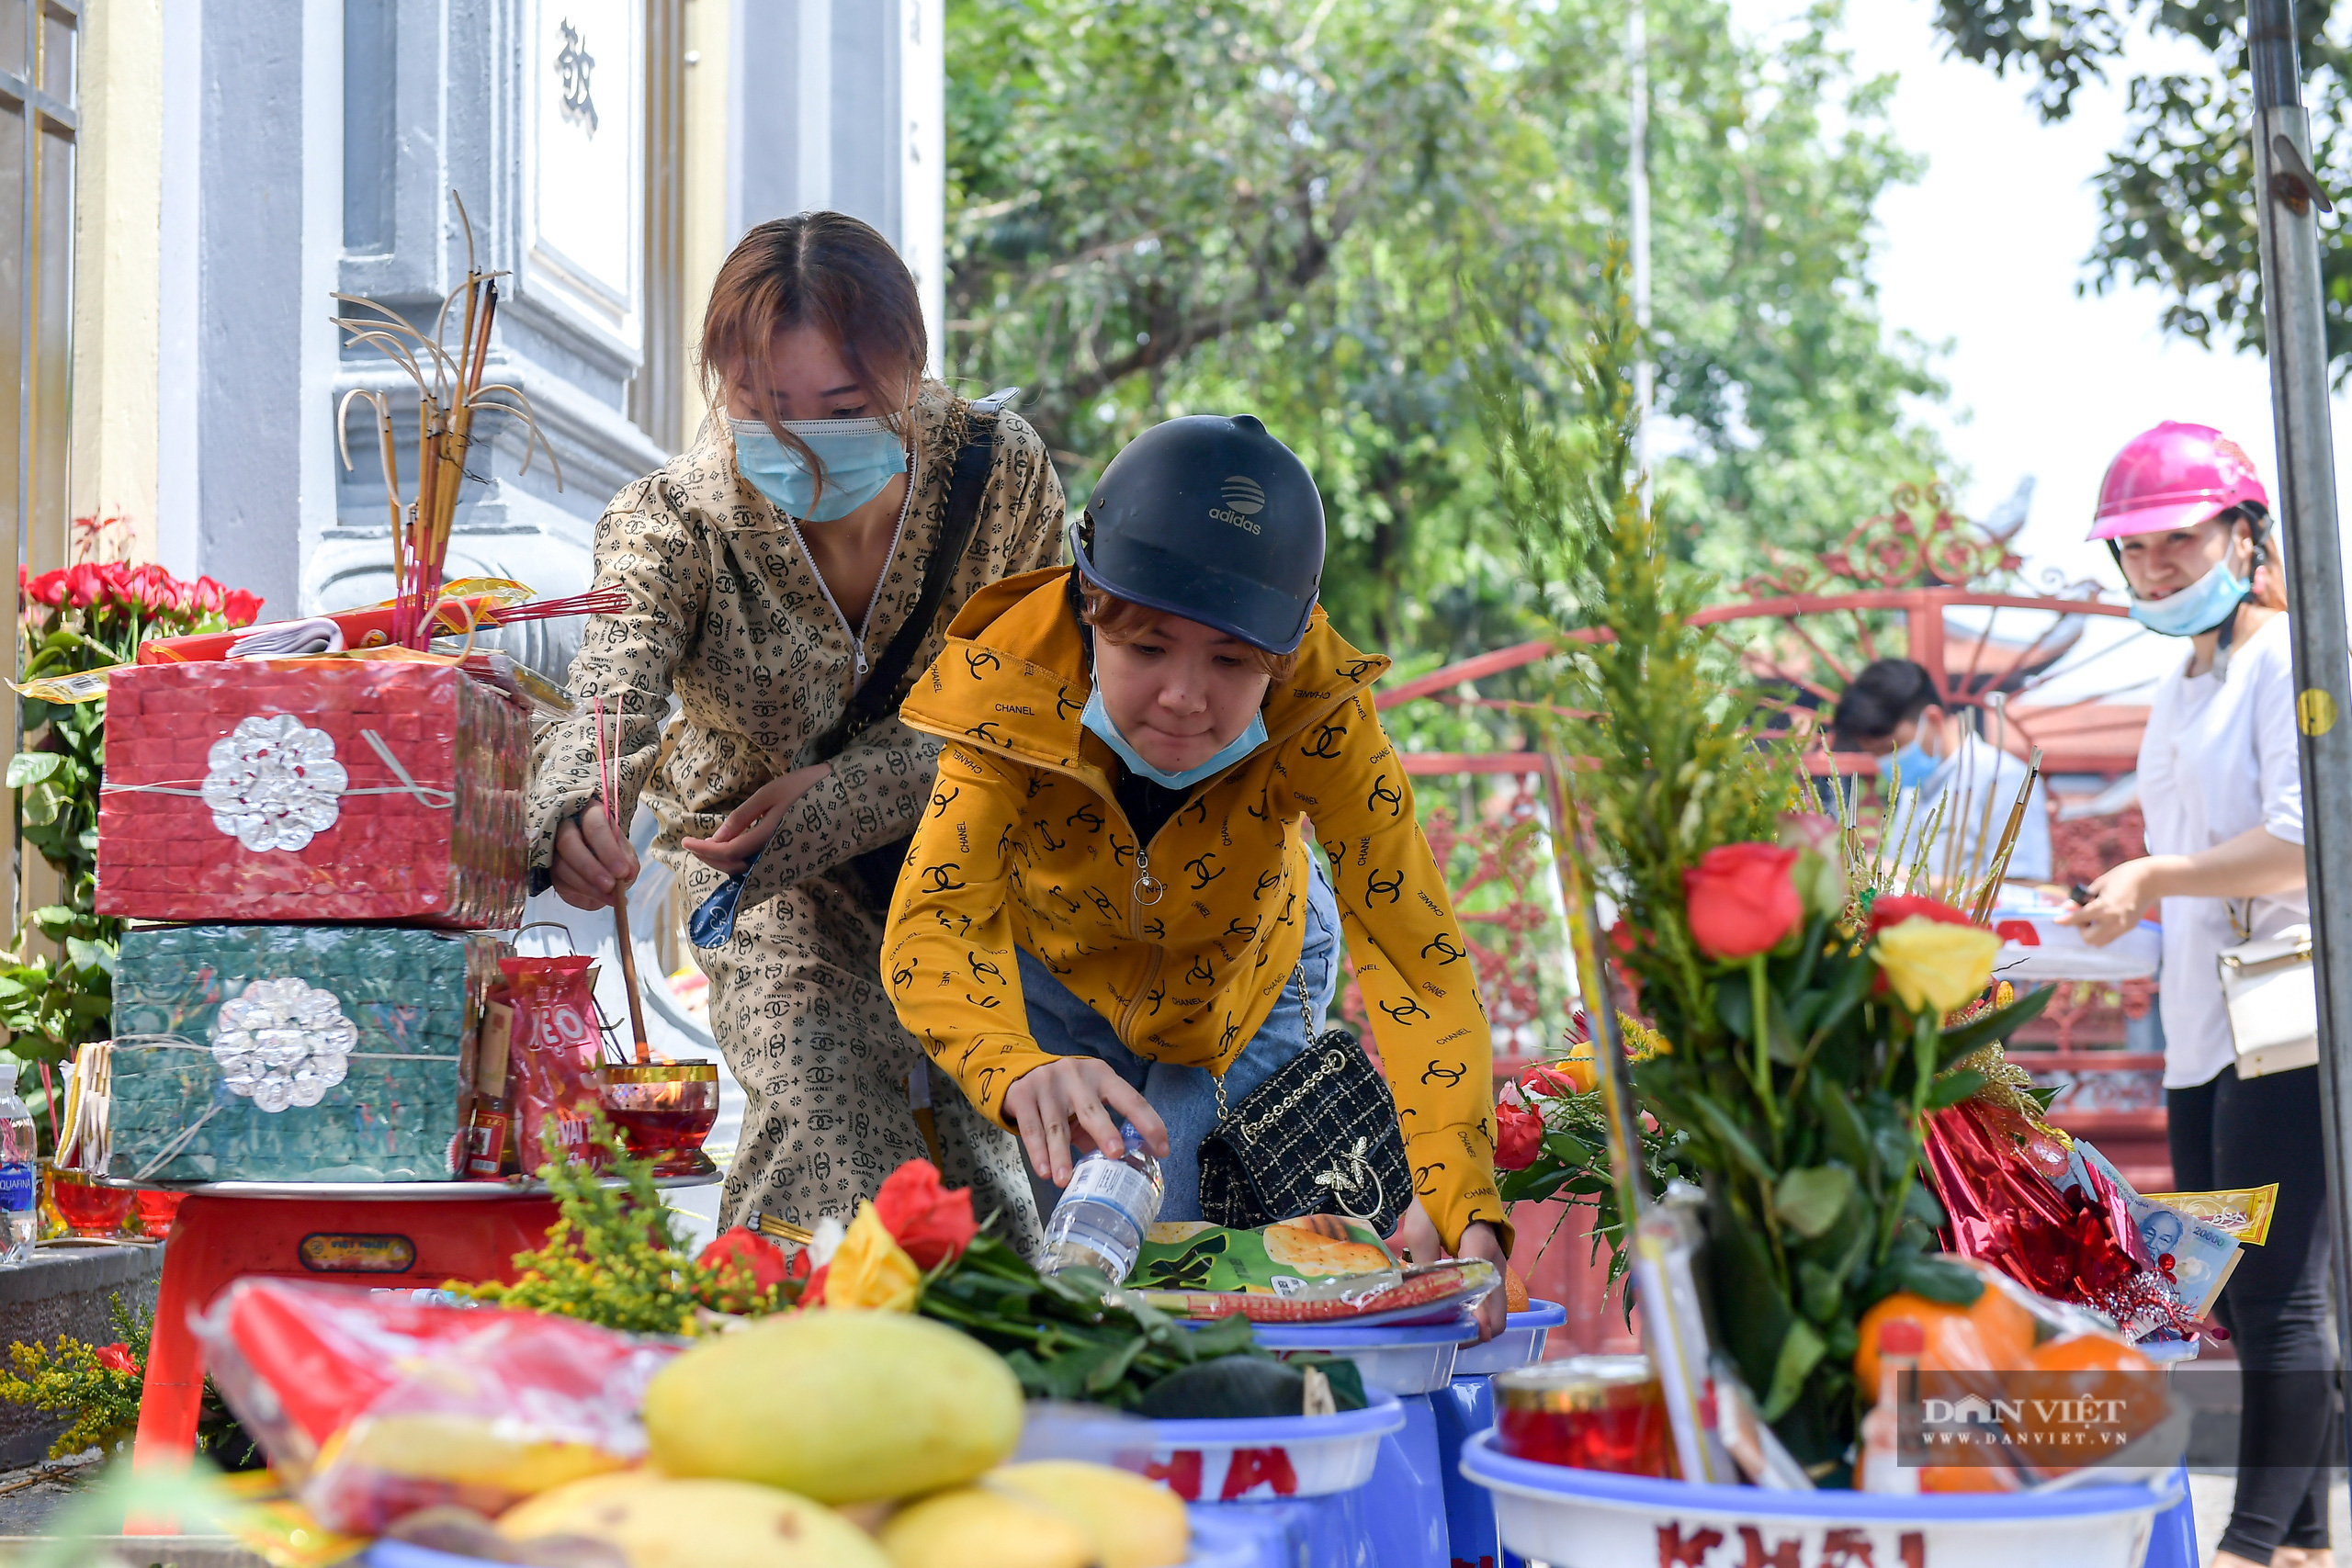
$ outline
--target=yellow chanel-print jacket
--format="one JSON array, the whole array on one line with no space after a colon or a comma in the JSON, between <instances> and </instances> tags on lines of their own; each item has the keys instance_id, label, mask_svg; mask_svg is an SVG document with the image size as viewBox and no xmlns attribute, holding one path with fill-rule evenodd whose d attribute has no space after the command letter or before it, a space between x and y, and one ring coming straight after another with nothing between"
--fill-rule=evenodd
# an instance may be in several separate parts
<instances>
[{"instance_id":1,"label":"yellow chanel-print jacket","mask_svg":"<svg viewBox=\"0 0 2352 1568\"><path fill-rule=\"evenodd\" d=\"M1143 1056L1222 1072L1265 1020L1302 953L1310 824L1329 859L1345 935L1397 1104L1418 1191L1450 1246L1476 1219L1509 1235L1493 1173L1491 1037L1447 891L1415 817L1412 790L1374 715L1370 690L1389 661L1352 650L1316 611L1292 679L1271 689L1262 709L1270 742L1207 784L1144 846L1114 798L1114 754L1079 722L1091 683L1080 628L1066 594L1067 568L1013 576L978 592L952 625L946 647L900 711L910 728L944 738L937 782L896 892L884 944L884 969L901 1020L985 1113L1002 1119L1003 1094L1025 1071L1054 1059L1031 1039L1013 949L1028 948Z\"/></svg>"}]
</instances>

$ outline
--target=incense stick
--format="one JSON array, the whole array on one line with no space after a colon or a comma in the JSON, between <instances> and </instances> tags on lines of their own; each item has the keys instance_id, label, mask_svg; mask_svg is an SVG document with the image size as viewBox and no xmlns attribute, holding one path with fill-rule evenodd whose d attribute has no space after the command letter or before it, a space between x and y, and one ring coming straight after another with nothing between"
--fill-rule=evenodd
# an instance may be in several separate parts
<instances>
[{"instance_id":1,"label":"incense stick","mask_svg":"<svg viewBox=\"0 0 2352 1568\"><path fill-rule=\"evenodd\" d=\"M636 1065L650 1065L650 1051L644 1019L628 908L628 887L626 884L616 886L612 906L632 1030ZM603 698L594 698L591 716L601 785L601 806L616 836L622 832L613 807L613 781L605 735ZM617 750L620 715L616 714L613 750Z\"/></svg>"}]
</instances>

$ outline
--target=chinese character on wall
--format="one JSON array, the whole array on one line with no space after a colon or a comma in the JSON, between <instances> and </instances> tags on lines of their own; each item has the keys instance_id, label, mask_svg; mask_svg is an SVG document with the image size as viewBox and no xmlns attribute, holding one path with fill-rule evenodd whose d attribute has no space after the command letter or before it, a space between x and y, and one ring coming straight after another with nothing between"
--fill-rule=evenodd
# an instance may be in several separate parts
<instances>
[{"instance_id":1,"label":"chinese character on wall","mask_svg":"<svg viewBox=\"0 0 2352 1568\"><path fill-rule=\"evenodd\" d=\"M564 120L583 126L592 138L598 127L598 117L592 95L591 74L596 61L584 46L582 35L567 18L559 27L563 44L554 62L562 93L561 111Z\"/></svg>"}]
</instances>

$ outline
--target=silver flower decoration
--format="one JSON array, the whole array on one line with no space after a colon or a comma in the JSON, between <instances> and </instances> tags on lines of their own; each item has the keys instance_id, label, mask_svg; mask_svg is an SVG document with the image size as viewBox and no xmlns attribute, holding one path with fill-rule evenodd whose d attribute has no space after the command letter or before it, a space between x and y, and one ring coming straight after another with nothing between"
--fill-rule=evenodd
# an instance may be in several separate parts
<instances>
[{"instance_id":1,"label":"silver flower decoration","mask_svg":"<svg viewBox=\"0 0 2352 1568\"><path fill-rule=\"evenodd\" d=\"M209 773L199 795L214 814L215 826L251 851L300 850L337 819L340 796L350 784L346 769L334 759L334 741L326 732L306 727L292 715L249 716L209 750Z\"/></svg>"},{"instance_id":2,"label":"silver flower decoration","mask_svg":"<svg viewBox=\"0 0 2352 1568\"><path fill-rule=\"evenodd\" d=\"M211 1030L211 1053L231 1092L251 1098L264 1112L278 1112L291 1106L313 1107L347 1075L347 1060L358 1035L355 1025L344 1015L337 998L296 977L251 981L239 996L221 1004Z\"/></svg>"}]
</instances>

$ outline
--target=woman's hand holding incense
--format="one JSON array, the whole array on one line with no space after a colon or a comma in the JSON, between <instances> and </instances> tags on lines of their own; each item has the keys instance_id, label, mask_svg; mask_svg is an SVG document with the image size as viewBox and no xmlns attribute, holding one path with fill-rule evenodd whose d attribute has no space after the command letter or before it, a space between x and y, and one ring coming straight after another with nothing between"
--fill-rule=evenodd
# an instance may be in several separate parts
<instances>
[{"instance_id":1,"label":"woman's hand holding incense","mask_svg":"<svg viewBox=\"0 0 2352 1568\"><path fill-rule=\"evenodd\" d=\"M682 838L681 846L708 865L730 876L741 874L772 837L783 813L832 771L829 761L792 771L763 785L729 814L718 829L708 838Z\"/></svg>"},{"instance_id":2,"label":"woman's hand holding incense","mask_svg":"<svg viewBox=\"0 0 2352 1568\"><path fill-rule=\"evenodd\" d=\"M1107 1157L1118 1158L1125 1149L1118 1121L1131 1122L1153 1156L1165 1159L1170 1151L1165 1124L1142 1094L1103 1062L1091 1056L1061 1057L1024 1073L1004 1094L1003 1113L1019 1133L1033 1169L1057 1188L1068 1186L1074 1169L1072 1125Z\"/></svg>"},{"instance_id":3,"label":"woman's hand holding incense","mask_svg":"<svg viewBox=\"0 0 2352 1568\"><path fill-rule=\"evenodd\" d=\"M550 870L553 888L567 904L585 911L610 908L617 895L630 885L639 870L638 861L627 839L616 829L601 800L594 802L558 829Z\"/></svg>"}]
</instances>

